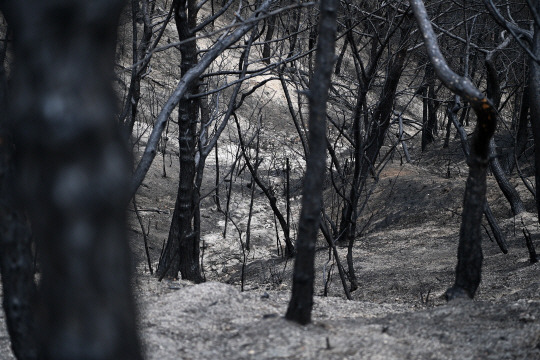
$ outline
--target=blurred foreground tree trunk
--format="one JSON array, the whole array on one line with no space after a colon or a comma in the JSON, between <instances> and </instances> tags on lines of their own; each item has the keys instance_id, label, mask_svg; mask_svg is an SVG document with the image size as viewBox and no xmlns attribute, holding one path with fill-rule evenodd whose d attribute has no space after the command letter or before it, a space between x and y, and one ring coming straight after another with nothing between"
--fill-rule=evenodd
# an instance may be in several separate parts
<instances>
[{"instance_id":1,"label":"blurred foreground tree trunk","mask_svg":"<svg viewBox=\"0 0 540 360\"><path fill-rule=\"evenodd\" d=\"M10 336L12 351L18 360L37 359L37 346L35 336L35 323L32 308L32 303L35 299L36 291L34 280L34 269L31 248L31 233L30 228L22 211L16 207L13 195L13 145L11 133L7 121L6 102L7 90L7 75L5 69L5 64L8 42L6 33L6 40L0 48L0 272L2 277L3 291L3 305L6 316L7 328Z\"/></svg>"},{"instance_id":2,"label":"blurred foreground tree trunk","mask_svg":"<svg viewBox=\"0 0 540 360\"><path fill-rule=\"evenodd\" d=\"M36 308L39 359L141 359L140 346L136 331L136 316L131 287L129 251L125 231L125 210L130 162L127 149L115 118L116 104L111 85L117 26L123 0L27 0L13 1L3 0L0 6L13 30L14 62L9 97L9 120L14 130L15 156L18 198L28 213L40 254L42 272Z\"/></svg>"},{"instance_id":3,"label":"blurred foreground tree trunk","mask_svg":"<svg viewBox=\"0 0 540 360\"><path fill-rule=\"evenodd\" d=\"M336 23L338 0L322 0L320 4L320 18L315 70L311 79L309 94L309 153L307 157L307 167L304 182L302 201L302 208L299 221L297 243L297 255L294 268L292 295L286 315L287 319L303 324L310 323L313 303L314 281L314 269L315 249L322 205L322 198L323 182L326 165L326 106L333 68L336 31Z\"/></svg>"}]
</instances>

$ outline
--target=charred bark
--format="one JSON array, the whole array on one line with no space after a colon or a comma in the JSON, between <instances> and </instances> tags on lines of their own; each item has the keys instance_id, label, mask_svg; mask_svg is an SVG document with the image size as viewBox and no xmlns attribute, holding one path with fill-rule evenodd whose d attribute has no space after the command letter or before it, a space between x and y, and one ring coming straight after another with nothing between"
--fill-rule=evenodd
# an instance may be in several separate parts
<instances>
[{"instance_id":1,"label":"charred bark","mask_svg":"<svg viewBox=\"0 0 540 360\"><path fill-rule=\"evenodd\" d=\"M37 333L41 359L141 359L141 351L136 331L136 313L131 291L130 262L126 233L125 212L130 161L126 144L114 116L116 106L112 86L115 44L118 20L123 2L112 0L83 1L79 0L27 1L2 1L6 8L5 14L13 28L15 61L10 96L10 116L14 129L15 156L18 198L28 212L39 251L42 271L37 304Z\"/></svg>"},{"instance_id":2,"label":"charred bark","mask_svg":"<svg viewBox=\"0 0 540 360\"><path fill-rule=\"evenodd\" d=\"M277 16L274 15L269 18L267 22L267 30L264 42L262 54L262 59L265 63L270 64L271 62L271 42L273 38L275 29L276 27L276 20Z\"/></svg>"},{"instance_id":3,"label":"charred bark","mask_svg":"<svg viewBox=\"0 0 540 360\"><path fill-rule=\"evenodd\" d=\"M286 318L301 324L308 324L311 320L311 314L313 303L314 281L314 267L315 249L322 205L322 198L323 182L326 165L326 105L334 61L334 52L337 24L336 24L338 1L334 0L322 0L320 4L320 11L319 36L316 55L316 69L311 80L309 94L309 146L310 152L307 158L307 167L305 177L297 241L297 254L294 268L292 293L287 312Z\"/></svg>"},{"instance_id":4,"label":"charred bark","mask_svg":"<svg viewBox=\"0 0 540 360\"><path fill-rule=\"evenodd\" d=\"M0 269L3 291L3 306L6 317L7 329L10 337L12 351L16 358L20 360L38 359L38 355L35 328L35 319L33 311L36 292L36 286L34 282L34 273L33 258L31 248L31 233L29 225L23 213L15 206L13 196L13 145L9 130L6 122L5 101L6 80L2 71L0 78L2 90L0 94Z\"/></svg>"},{"instance_id":5,"label":"charred bark","mask_svg":"<svg viewBox=\"0 0 540 360\"><path fill-rule=\"evenodd\" d=\"M424 41L428 55L438 77L446 87L470 103L477 116L477 124L471 145L471 153L468 159L469 171L464 198L462 217L458 250L458 261L454 286L447 291L446 295L449 300L458 297L468 297L473 298L481 280L482 255L481 240L481 220L485 202L486 184L486 171L489 161L489 144L496 128L497 112L492 103L473 84L468 78L459 76L451 70L441 52L437 43L437 38L428 17L423 1L419 0L409 0Z\"/></svg>"},{"instance_id":6,"label":"charred bark","mask_svg":"<svg viewBox=\"0 0 540 360\"><path fill-rule=\"evenodd\" d=\"M425 73L426 83L423 88L423 116L422 139L421 147L423 152L434 140L434 133L436 126L437 120L434 95L435 97L434 81L435 83L435 76L432 65L427 63Z\"/></svg>"},{"instance_id":7,"label":"charred bark","mask_svg":"<svg viewBox=\"0 0 540 360\"><path fill-rule=\"evenodd\" d=\"M143 0L139 3L140 0L131 0L132 20L132 61L134 65L131 73L130 84L126 98L124 108L120 117L120 121L124 124L127 137L131 136L137 115L139 102L141 97L141 81L143 76L149 65L149 60L143 62L142 60L149 50L153 33L152 28L151 17L155 4L150 5L148 0ZM137 24L139 19L142 19L143 26L142 39L138 42L138 26ZM170 16L168 16L164 23L168 23ZM160 38L162 33L157 36ZM142 61L140 65L138 61Z\"/></svg>"},{"instance_id":8,"label":"charred bark","mask_svg":"<svg viewBox=\"0 0 540 360\"><path fill-rule=\"evenodd\" d=\"M528 140L528 130L530 101L529 89L529 85L525 84L521 98L520 110L518 119L517 124L517 128L515 137L515 141L513 153L508 155L508 162L507 173L512 173L513 169L517 165L516 160L520 158L524 151L525 151Z\"/></svg>"},{"instance_id":9,"label":"charred bark","mask_svg":"<svg viewBox=\"0 0 540 360\"><path fill-rule=\"evenodd\" d=\"M178 109L179 117L180 171L178 192L167 244L159 263L157 273L159 277L177 278L179 271L183 279L199 282L203 282L199 261L200 248L198 232L194 227L194 217L198 207L198 190L194 185L196 173L195 155L196 135L196 127L199 110L199 104L197 100L183 96L179 102ZM195 0L182 1L177 0L173 3L176 26L180 41L185 41L195 35L192 30L196 27L198 7ZM196 40L185 42L179 46L181 54L181 75L183 76L197 65L197 51ZM198 93L199 81L195 79L189 86L187 93L192 94Z\"/></svg>"},{"instance_id":10,"label":"charred bark","mask_svg":"<svg viewBox=\"0 0 540 360\"><path fill-rule=\"evenodd\" d=\"M397 86L401 77L407 53L407 48L403 45L395 56L390 65L387 77L383 87L379 101L373 115L367 139L363 141L360 137L360 109L367 93L367 89L361 90L355 113L353 125L353 130L355 142L355 164L353 176L353 180L347 204L343 211L342 220L340 226L340 237L337 241L349 243L354 236L356 231L356 218L355 214L358 201L369 172L373 168L382 146L388 129L390 125L394 98L397 90ZM405 41L408 31L404 31L402 40Z\"/></svg>"},{"instance_id":11,"label":"charred bark","mask_svg":"<svg viewBox=\"0 0 540 360\"><path fill-rule=\"evenodd\" d=\"M513 214L517 215L525 211L525 207L518 193L507 178L498 158L496 147L495 140L491 139L489 146L490 168L500 188L511 207ZM487 72L487 96L492 102L495 109L496 109L500 106L501 98L501 92L500 83L497 70L495 64L496 57L498 50L506 46L509 42L510 38L507 38L499 47L487 54L485 61Z\"/></svg>"},{"instance_id":12,"label":"charred bark","mask_svg":"<svg viewBox=\"0 0 540 360\"><path fill-rule=\"evenodd\" d=\"M7 40L0 48L0 271L3 289L3 306L6 317L6 323L11 342L11 347L14 355L18 360L37 359L38 355L35 330L35 320L33 312L33 304L35 300L36 288L34 281L34 269L31 248L31 233L29 225L23 213L16 207L13 197L13 164L13 154L14 148L7 118L6 108L7 102L7 76L4 64L7 51ZM5 41L10 34L8 29Z\"/></svg>"},{"instance_id":13,"label":"charred bark","mask_svg":"<svg viewBox=\"0 0 540 360\"><path fill-rule=\"evenodd\" d=\"M540 215L540 197L538 194L538 189L540 189L540 65L532 59L530 61L530 68L529 87L531 124L535 147L535 158L534 162L535 166L536 200L537 213ZM533 54L538 58L540 58L540 24L535 21L532 48ZM540 3L537 3L536 8L540 13Z\"/></svg>"},{"instance_id":14,"label":"charred bark","mask_svg":"<svg viewBox=\"0 0 540 360\"><path fill-rule=\"evenodd\" d=\"M36 295L36 287L34 281L34 273L33 258L31 250L31 235L29 225L21 212L14 209L10 204L5 202L6 198L4 192L0 206L0 271L2 276L3 294L3 305L6 316L7 329L10 336L12 351L18 360L38 359L35 325L34 306Z\"/></svg>"}]
</instances>

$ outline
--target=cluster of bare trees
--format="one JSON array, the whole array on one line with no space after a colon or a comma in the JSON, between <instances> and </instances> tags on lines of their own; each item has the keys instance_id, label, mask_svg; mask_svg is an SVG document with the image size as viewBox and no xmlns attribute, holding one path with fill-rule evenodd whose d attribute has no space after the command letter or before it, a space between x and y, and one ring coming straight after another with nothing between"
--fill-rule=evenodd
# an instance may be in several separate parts
<instances>
[{"instance_id":1,"label":"cluster of bare trees","mask_svg":"<svg viewBox=\"0 0 540 360\"><path fill-rule=\"evenodd\" d=\"M130 268L125 231L125 212L159 151L165 154L170 128L178 134L180 171L175 206L168 237L157 266L157 277L204 281L201 263L201 199L211 194L226 223L234 221L229 210L233 175L242 172L250 176L250 219L255 187L265 196L275 219L280 254L295 258L292 297L286 317L303 324L310 322L314 283L314 257L319 228L335 261L346 298L361 285L354 272L353 247L370 220L360 221L384 167L394 156L410 163L409 147L418 138L424 152L439 138L448 146L454 132L460 140L469 169L463 207L455 285L447 291L447 298L473 297L480 282L482 261L481 228L483 213L503 253L508 247L485 198L487 169L491 169L515 216L526 209L509 177L517 174L533 194L540 183L540 150L533 145L540 136L540 6L531 1L385 1L201 0L133 0L129 1L1 0L0 93L0 263L3 285L3 301L14 353L18 359L61 358L137 359L141 357L130 285ZM262 101L252 99L269 82L279 85L287 104L287 123L296 133L289 152L276 153L270 165L261 159ZM291 215L290 174L303 181L302 210L297 224ZM138 129L147 126L149 134L141 156L131 170L128 147L138 146ZM283 163L286 189L281 194L263 174ZM218 156L224 133L238 145L231 161L221 164ZM215 187L203 190L207 158L215 154ZM171 64L171 78L158 80L149 75L163 58ZM536 187L529 182L522 166L532 156ZM241 241L243 253L250 250L250 220ZM470 143L465 129L471 121L477 124ZM340 259L336 246L347 246L346 261ZM422 108L422 118L411 115L417 104ZM41 274L38 288L35 281L36 263ZM252 113L247 125L243 113Z\"/></svg>"}]
</instances>

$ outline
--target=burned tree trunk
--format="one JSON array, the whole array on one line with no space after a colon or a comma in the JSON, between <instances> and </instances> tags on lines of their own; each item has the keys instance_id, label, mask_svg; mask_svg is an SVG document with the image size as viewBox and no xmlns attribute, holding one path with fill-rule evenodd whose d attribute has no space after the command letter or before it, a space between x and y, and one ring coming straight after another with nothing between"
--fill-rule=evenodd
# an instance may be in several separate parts
<instances>
[{"instance_id":1,"label":"burned tree trunk","mask_svg":"<svg viewBox=\"0 0 540 360\"><path fill-rule=\"evenodd\" d=\"M199 101L184 96L179 102L179 117L180 171L178 192L167 244L159 264L157 273L160 278L167 277L176 278L179 271L184 279L199 282L203 282L199 261L199 242L198 229L194 228L193 220L195 212L198 208L196 192L198 191L194 185L196 170L195 158L196 128L199 110ZM173 3L176 25L180 41L184 41L194 36L192 29L195 29L198 11L196 2L192 0L186 2L178 0ZM191 69L197 65L197 48L195 40L185 42L179 46L181 54L181 75L183 76ZM194 94L198 92L199 83L196 79L190 84L187 94Z\"/></svg>"},{"instance_id":2,"label":"burned tree trunk","mask_svg":"<svg viewBox=\"0 0 540 360\"><path fill-rule=\"evenodd\" d=\"M486 172L489 161L489 143L495 131L497 118L497 111L484 94L479 91L467 77L461 77L451 70L441 52L437 43L437 39L430 22L422 0L409 0L423 37L428 55L438 77L446 87L470 103L477 116L477 126L472 140L471 153L468 159L469 171L464 198L462 218L458 250L458 263L456 269L456 277L454 286L447 291L446 295L449 300L458 297L468 297L473 298L480 283L482 262L483 258L481 244L481 220L485 202L486 184Z\"/></svg>"},{"instance_id":3,"label":"burned tree trunk","mask_svg":"<svg viewBox=\"0 0 540 360\"><path fill-rule=\"evenodd\" d=\"M7 329L10 336L13 353L20 360L37 359L37 345L35 337L35 321L33 311L33 304L35 300L36 288L34 281L34 273L33 258L31 250L31 234L29 225L23 213L16 207L13 197L13 144L6 122L4 91L2 91L0 101L0 271L2 279L3 293L3 305L6 316ZM0 79L4 90L5 79Z\"/></svg>"},{"instance_id":4,"label":"burned tree trunk","mask_svg":"<svg viewBox=\"0 0 540 360\"><path fill-rule=\"evenodd\" d=\"M132 62L134 65L131 72L130 83L126 97L124 107L119 119L124 125L127 138L132 135L133 130L137 116L139 103L141 96L141 84L144 74L147 70L150 62L149 59L144 61L144 58L150 48L153 34L152 28L151 18L155 4L150 5L149 0L131 0L132 20ZM138 22L139 18L143 23L142 39L138 42ZM168 23L170 16L165 19L165 23ZM162 31L158 36L159 39L163 33Z\"/></svg>"},{"instance_id":5,"label":"burned tree trunk","mask_svg":"<svg viewBox=\"0 0 540 360\"><path fill-rule=\"evenodd\" d=\"M511 173L517 164L517 160L523 153L525 151L528 139L528 132L529 112L530 104L529 85L525 84L521 97L519 114L516 126L517 127L516 131L514 148L513 153L508 155L508 160L507 173Z\"/></svg>"},{"instance_id":6,"label":"burned tree trunk","mask_svg":"<svg viewBox=\"0 0 540 360\"><path fill-rule=\"evenodd\" d=\"M338 0L321 0L320 8L319 38L316 55L316 68L310 83L309 98L309 145L310 151L307 159L307 163L302 200L302 208L299 221L299 227L297 241L297 255L294 268L292 294L286 315L287 319L303 324L311 323L311 312L313 304L314 280L314 267L315 249L322 205L322 198L323 182L326 165L326 105L334 61L334 52L336 32L336 23Z\"/></svg>"},{"instance_id":7,"label":"burned tree trunk","mask_svg":"<svg viewBox=\"0 0 540 360\"><path fill-rule=\"evenodd\" d=\"M34 273L33 258L31 250L31 233L29 225L22 211L17 208L13 196L13 154L14 148L6 114L7 78L4 63L7 51L7 40L0 48L0 271L3 288L3 306L6 316L7 329L10 336L12 350L17 359L22 360L37 359L37 345L35 337L35 322L32 305L35 300L36 288L34 281Z\"/></svg>"},{"instance_id":8,"label":"burned tree trunk","mask_svg":"<svg viewBox=\"0 0 540 360\"><path fill-rule=\"evenodd\" d=\"M275 14L274 16L270 16L268 20L267 21L267 30L264 42L262 54L262 59L265 63L270 64L271 62L271 43L274 36L274 32L276 27L276 21L277 17Z\"/></svg>"},{"instance_id":9,"label":"burned tree trunk","mask_svg":"<svg viewBox=\"0 0 540 360\"><path fill-rule=\"evenodd\" d=\"M367 89L360 91L356 107L353 125L353 129L355 144L354 170L352 184L347 203L343 211L343 216L340 225L340 236L337 241L348 243L353 240L356 232L356 210L362 189L368 177L369 171L373 169L391 122L391 117L394 99L407 56L407 47L403 45L407 42L408 29L403 31L400 44L401 47L392 60L388 67L388 73L378 102L368 129L369 133L367 139L361 139L360 132L360 109L367 93ZM371 64L370 69L376 69L375 64Z\"/></svg>"},{"instance_id":10,"label":"burned tree trunk","mask_svg":"<svg viewBox=\"0 0 540 360\"><path fill-rule=\"evenodd\" d=\"M434 84L435 80L435 76L432 65L428 63L426 66L425 74L426 82L422 89L424 99L423 100L423 113L422 140L421 147L423 152L429 144L433 143L434 139L434 134L437 123L437 117L435 107L435 88Z\"/></svg>"},{"instance_id":11,"label":"burned tree trunk","mask_svg":"<svg viewBox=\"0 0 540 360\"><path fill-rule=\"evenodd\" d=\"M114 0L83 1L79 0L26 0L0 2L8 21L13 28L14 62L10 92L10 120L14 129L16 175L18 180L17 194L27 210L40 254L42 274L38 296L37 317L37 331L40 350L39 359L141 359L140 347L136 331L136 313L131 291L129 250L125 233L125 211L130 160L122 135L114 116L116 105L111 85L117 25L123 2Z\"/></svg>"},{"instance_id":12,"label":"burned tree trunk","mask_svg":"<svg viewBox=\"0 0 540 360\"><path fill-rule=\"evenodd\" d=\"M540 216L540 196L538 195L538 191L540 184L540 64L537 62L531 59L530 64L529 90L530 102L530 118L535 147L535 165L536 197L537 212ZM538 58L540 58L540 24L535 21L532 48L533 54ZM537 11L540 11L540 3L536 3L536 7Z\"/></svg>"},{"instance_id":13,"label":"burned tree trunk","mask_svg":"<svg viewBox=\"0 0 540 360\"><path fill-rule=\"evenodd\" d=\"M508 201L511 207L513 214L517 215L525 211L525 207L518 192L512 185L506 176L497 155L495 140L492 138L489 145L490 168L501 190ZM502 44L492 51L488 52L485 61L487 72L487 86L486 95L492 102L495 109L496 109L500 106L501 98L501 91L499 77L495 65L495 60L499 50L507 46L511 39L509 36Z\"/></svg>"},{"instance_id":14,"label":"burned tree trunk","mask_svg":"<svg viewBox=\"0 0 540 360\"><path fill-rule=\"evenodd\" d=\"M9 201L5 203L6 195L3 191L0 207L0 271L2 276L3 294L3 305L6 316L7 329L10 336L12 350L17 359L22 360L37 359L38 357L35 328L35 320L33 310L36 292L36 287L34 281L34 269L31 248L31 238L30 229L23 214L13 208ZM1 188L6 188L3 183Z\"/></svg>"}]
</instances>

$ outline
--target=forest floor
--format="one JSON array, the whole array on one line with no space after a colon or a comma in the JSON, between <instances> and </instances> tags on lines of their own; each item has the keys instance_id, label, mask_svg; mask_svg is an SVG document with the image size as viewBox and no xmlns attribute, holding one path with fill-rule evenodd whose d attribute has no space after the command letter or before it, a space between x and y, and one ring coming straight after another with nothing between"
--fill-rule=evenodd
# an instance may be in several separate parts
<instances>
[{"instance_id":1,"label":"forest floor","mask_svg":"<svg viewBox=\"0 0 540 360\"><path fill-rule=\"evenodd\" d=\"M241 287L243 255L239 238L245 239L245 229L250 199L249 176L234 177L232 183L231 217L238 227L228 224L228 233L223 237L224 218L210 195L202 201L202 236L204 250L203 265L207 282L197 285L181 280L164 280L160 282L149 273L140 225L132 208L130 212L130 235L136 267L135 291L140 307L140 331L147 359L515 359L540 359L540 264L530 264L522 229L526 227L539 247L540 231L532 198L518 178L511 180L522 196L529 212L513 217L492 176L488 177L488 198L509 245L509 253L504 256L484 231L484 269L482 282L474 301L459 300L448 303L444 300L444 292L453 282L466 167L457 142L448 149L442 149L437 143L425 154L412 150L414 163L404 164L397 158L386 166L359 222L366 229L356 241L353 254L360 288L352 293L353 301L345 299L335 265L320 239L316 262L316 291L312 325L299 326L284 319L290 294L293 261L278 255L274 219L266 200L259 190L255 191L250 250L246 257L243 293ZM143 225L148 235L152 265L155 270L162 244L167 237L177 189L178 169L177 149L172 142L166 156L155 161L136 198ZM0 359L12 359L3 315L0 311ZM215 165L210 158L204 188L211 192L215 174ZM299 191L293 194L293 217L298 216ZM345 264L346 248L339 248L341 261ZM268 176L266 180L276 183L279 179ZM167 175L163 176L164 163Z\"/></svg>"},{"instance_id":2,"label":"forest floor","mask_svg":"<svg viewBox=\"0 0 540 360\"><path fill-rule=\"evenodd\" d=\"M463 193L467 170L457 141L448 149L442 149L438 142L424 154L412 149L415 159L412 164L404 164L397 158L386 166L359 222L359 228L365 225L364 233L356 241L353 254L360 289L352 293L352 302L345 299L337 271L321 239L316 261L316 293L312 325L299 326L284 319L290 292L293 262L278 255L273 215L263 194L256 190L251 228L251 250L246 255L243 293L241 289L243 255L239 238L244 241L250 196L249 177L234 177L231 213L237 229L229 221L227 234L223 237L224 219L210 196L202 201L202 238L204 242L204 266L207 283L196 285L180 280L159 282L148 272L140 227L134 216L131 223L138 273L136 291L141 307L141 331L148 359L540 359L540 264L530 264L522 229L526 227L539 247L540 231L532 198L518 178L512 180L530 211L514 217L491 175L488 179L488 198L509 245L509 253L504 255L484 231L484 269L482 282L474 301L461 300L445 303L444 292L453 282ZM165 156L168 176L163 178L163 165L157 160L137 197L137 203L149 238L152 262L155 267L163 241L167 238L177 185L177 158ZM209 158L206 189L212 189L215 172ZM345 264L346 248L339 248L341 262ZM296 193L293 216L297 217L299 197ZM268 175L267 182L278 182Z\"/></svg>"},{"instance_id":3,"label":"forest floor","mask_svg":"<svg viewBox=\"0 0 540 360\"><path fill-rule=\"evenodd\" d=\"M130 217L130 235L137 271L135 290L140 307L140 328L147 359L540 359L540 264L530 264L522 232L523 226L529 230L535 243L539 247L540 231L536 216L530 211L513 218L493 178L489 177L488 198L509 244L509 254L503 255L484 231L484 269L482 282L475 301L460 300L446 303L443 293L452 284L456 257L462 197L466 171L465 163L456 160L448 170L445 156L457 158L459 146L444 151L434 145L429 154L419 155L414 164L402 164L398 160L388 163L359 223L370 222L354 247L354 260L360 288L352 293L353 301L346 300L335 267L321 241L316 262L317 285L312 325L299 326L284 319L290 292L292 262L277 254L274 220L265 198L256 190L252 226L252 247L246 259L244 292L241 291L242 254L238 233L230 223L227 236L223 236L224 219L210 196L202 201L205 283L197 285L181 280L159 282L148 271L141 229L133 210ZM166 240L177 186L178 159L166 157L168 177L163 177L163 163L157 158L137 197L137 203L149 241L152 264L156 268L162 243ZM239 229L244 227L249 201L246 179L235 178L232 189L238 196L231 208ZM12 359L2 311L0 313L0 359ZM534 210L534 203L522 184L516 180L514 184L524 198L529 211ZM346 248L339 248L341 259L345 264ZM211 187L213 173L209 170L207 187ZM324 280L330 279L325 297Z\"/></svg>"}]
</instances>

